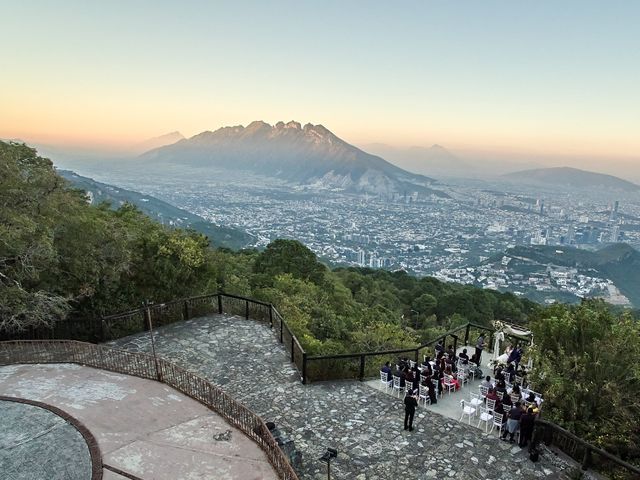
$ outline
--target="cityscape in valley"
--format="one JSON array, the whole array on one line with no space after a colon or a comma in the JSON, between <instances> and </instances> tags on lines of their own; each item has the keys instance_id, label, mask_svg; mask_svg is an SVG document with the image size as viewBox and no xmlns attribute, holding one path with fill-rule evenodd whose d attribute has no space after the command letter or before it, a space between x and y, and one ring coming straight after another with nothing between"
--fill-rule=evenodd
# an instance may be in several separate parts
<instances>
[{"instance_id":1,"label":"cityscape in valley","mask_svg":"<svg viewBox=\"0 0 640 480\"><path fill-rule=\"evenodd\" d=\"M278 237L300 240L330 265L404 270L411 274L515 293L546 304L561 301L575 302L584 297L601 297L614 304L631 305L638 300L634 273L613 275L589 261L569 261L577 248L598 255L598 251L622 244L617 253L635 256L640 245L640 187L618 178L571 169L562 169L565 177L559 185L542 178L527 182L531 172L482 179L448 178L441 180L415 175L416 184L397 182L393 171L388 181L372 185L361 180L377 175L366 170L355 183L345 161L324 166L323 149L339 144L348 153L352 150L368 155L336 137L328 129L289 123L295 135L313 142L313 156L300 149L298 163L306 165L292 178L269 174L288 170L276 165L269 171L269 155L259 153L249 164L259 166L251 171L247 165L238 169L187 149L186 138L115 166L83 165L84 171L100 180L164 200L217 226L236 229L246 234L245 248L263 248ZM292 135L283 122L275 127L256 121L249 126L211 132L208 146L199 138L199 148L215 150L220 132L224 133L227 149L230 135L243 135L233 148L241 150L247 144L260 144L266 153L277 139L279 149L288 147L282 133ZM554 253L542 261L529 254L541 248ZM345 167L348 181L338 177L335 170ZM170 148L173 152L169 162L163 156ZM548 175L557 177L558 173L548 168ZM150 157L154 167L146 169ZM412 174L402 171L410 181ZM593 176L580 183L586 174Z\"/></svg>"}]
</instances>

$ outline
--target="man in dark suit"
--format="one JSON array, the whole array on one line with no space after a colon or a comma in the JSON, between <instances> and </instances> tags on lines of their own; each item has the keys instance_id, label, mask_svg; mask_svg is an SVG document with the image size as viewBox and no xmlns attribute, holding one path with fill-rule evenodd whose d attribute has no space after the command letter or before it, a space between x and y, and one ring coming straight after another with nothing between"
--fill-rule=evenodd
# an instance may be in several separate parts
<instances>
[{"instance_id":1,"label":"man in dark suit","mask_svg":"<svg viewBox=\"0 0 640 480\"><path fill-rule=\"evenodd\" d=\"M416 408L418 404L417 399L414 395L412 391L407 391L406 395L404 399L405 408L404 429L405 430L413 431L413 421Z\"/></svg>"}]
</instances>

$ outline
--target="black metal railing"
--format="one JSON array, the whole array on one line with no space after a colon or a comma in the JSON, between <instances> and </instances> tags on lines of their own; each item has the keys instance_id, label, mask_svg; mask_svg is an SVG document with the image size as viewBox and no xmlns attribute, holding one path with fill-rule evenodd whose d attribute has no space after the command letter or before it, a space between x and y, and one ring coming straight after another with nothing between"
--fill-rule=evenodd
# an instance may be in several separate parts
<instances>
[{"instance_id":1,"label":"black metal railing","mask_svg":"<svg viewBox=\"0 0 640 480\"><path fill-rule=\"evenodd\" d=\"M434 356L435 350L435 344L442 339L443 345L452 345L455 351L461 343L468 346L471 332L474 330L491 332L491 328L471 323L466 323L451 330L431 340L416 347L381 351L338 354L334 355L310 356L306 357L306 368L302 374L307 381L320 381L350 379L357 379L361 380L378 377L381 366L387 361L397 360L401 355L417 362L422 361L424 355Z\"/></svg>"},{"instance_id":2,"label":"black metal railing","mask_svg":"<svg viewBox=\"0 0 640 480\"><path fill-rule=\"evenodd\" d=\"M535 422L532 448L534 448L541 442L548 446L552 446L560 450L582 466L583 471L591 468L611 475L615 473L616 478L635 479L640 479L640 467L632 465L604 450L591 444L556 424L539 418Z\"/></svg>"}]
</instances>

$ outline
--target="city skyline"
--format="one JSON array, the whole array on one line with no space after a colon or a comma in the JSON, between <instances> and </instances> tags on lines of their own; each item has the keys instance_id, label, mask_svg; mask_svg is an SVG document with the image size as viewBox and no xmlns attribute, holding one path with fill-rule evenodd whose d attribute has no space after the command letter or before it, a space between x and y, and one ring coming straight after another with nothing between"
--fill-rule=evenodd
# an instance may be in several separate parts
<instances>
[{"instance_id":1,"label":"city skyline","mask_svg":"<svg viewBox=\"0 0 640 480\"><path fill-rule=\"evenodd\" d=\"M192 2L180 7L169 2L89 4L73 1L60 3L24 2L4 8L14 18L0 34L6 68L0 83L3 112L0 116L0 137L56 146L120 150L151 137L179 129L186 137L228 125L295 120L325 125L338 136L356 145L380 143L403 147L437 143L472 157L534 158L543 163L564 163L597 169L614 160L622 166L637 167L640 159L639 119L640 93L636 87L640 66L636 56L640 41L633 32L640 15L640 6L613 2L604 9L597 2L539 3L523 6L492 2L462 7L429 2L400 9L377 3L354 2L347 5L332 1L317 5L282 2L267 5L252 1L235 4Z\"/></svg>"}]
</instances>

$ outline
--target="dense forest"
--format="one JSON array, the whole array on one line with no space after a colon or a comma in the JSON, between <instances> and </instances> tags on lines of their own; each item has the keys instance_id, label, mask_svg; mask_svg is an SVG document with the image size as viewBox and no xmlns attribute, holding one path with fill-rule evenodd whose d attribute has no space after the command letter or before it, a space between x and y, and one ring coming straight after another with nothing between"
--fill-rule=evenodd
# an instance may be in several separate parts
<instances>
[{"instance_id":1,"label":"dense forest","mask_svg":"<svg viewBox=\"0 0 640 480\"><path fill-rule=\"evenodd\" d=\"M220 291L258 298L275 304L310 355L411 347L468 321L489 326L494 318L529 324L537 343L532 353L538 367L534 382L547 398L545 409L552 418L592 442L631 460L639 458L640 372L640 327L631 312L617 311L600 301L586 301L577 306L556 305L544 307L511 294L440 282L432 277L417 278L401 272L352 268L329 269L307 248L296 240L276 239L264 251L213 249L205 236L192 230L171 229L151 220L133 206L126 204L114 211L108 204L90 206L83 191L74 190L55 170L50 160L39 157L34 149L22 144L0 142L0 331L15 332L34 326L50 325L70 315L83 319L134 308L147 300L162 302L177 298Z\"/></svg>"}]
</instances>

